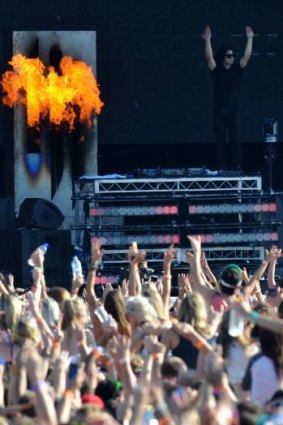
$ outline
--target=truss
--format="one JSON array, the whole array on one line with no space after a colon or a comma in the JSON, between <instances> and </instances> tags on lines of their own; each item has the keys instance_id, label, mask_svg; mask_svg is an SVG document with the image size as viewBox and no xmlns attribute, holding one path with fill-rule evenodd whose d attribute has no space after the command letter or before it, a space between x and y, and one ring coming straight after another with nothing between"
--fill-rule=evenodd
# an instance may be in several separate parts
<instances>
[{"instance_id":1,"label":"truss","mask_svg":"<svg viewBox=\"0 0 283 425\"><path fill-rule=\"evenodd\" d=\"M172 193L170 194L179 193L216 192L220 191L235 192L245 192L247 191L259 193L262 189L262 181L260 176L247 177L244 176L240 177L205 177L183 178L156 178L126 179L105 180L89 179L81 179L74 182L74 198L79 199L83 199L97 195L118 194L145 193L156 194Z\"/></svg>"},{"instance_id":2,"label":"truss","mask_svg":"<svg viewBox=\"0 0 283 425\"><path fill-rule=\"evenodd\" d=\"M264 258L264 247L242 246L236 247L228 246L224 247L203 248L207 259L212 262L222 262L233 261L237 262L242 261L262 261ZM106 250L103 259L103 264L119 264L123 265L128 264L128 250L119 250ZM158 263L163 264L164 254L167 248L151 249L147 250L147 256L146 258L148 263ZM177 252L177 262L180 263L184 260L186 249L179 249Z\"/></svg>"}]
</instances>

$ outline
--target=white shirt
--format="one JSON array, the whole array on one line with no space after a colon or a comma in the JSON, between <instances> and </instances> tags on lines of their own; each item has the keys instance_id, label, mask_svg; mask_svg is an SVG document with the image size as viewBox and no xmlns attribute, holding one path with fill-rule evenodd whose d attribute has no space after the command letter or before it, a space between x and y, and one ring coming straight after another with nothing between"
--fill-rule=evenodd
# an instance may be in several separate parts
<instances>
[{"instance_id":1,"label":"white shirt","mask_svg":"<svg viewBox=\"0 0 283 425\"><path fill-rule=\"evenodd\" d=\"M276 372L273 362L268 356L262 355L255 361L251 367L251 378L252 376L251 385L251 399L259 403L263 404L268 400L279 387L279 379Z\"/></svg>"}]
</instances>

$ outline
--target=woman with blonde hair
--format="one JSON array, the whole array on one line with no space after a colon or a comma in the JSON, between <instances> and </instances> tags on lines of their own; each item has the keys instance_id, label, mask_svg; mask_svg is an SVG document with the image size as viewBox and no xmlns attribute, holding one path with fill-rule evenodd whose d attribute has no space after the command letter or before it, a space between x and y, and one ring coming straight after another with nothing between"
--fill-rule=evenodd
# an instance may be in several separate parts
<instances>
[{"instance_id":1,"label":"woman with blonde hair","mask_svg":"<svg viewBox=\"0 0 283 425\"><path fill-rule=\"evenodd\" d=\"M155 311L158 317L158 319L162 321L165 320L164 304L162 298L157 289L155 285L155 284L148 282L149 283L144 283L142 286L142 295L147 298L150 304L151 304Z\"/></svg>"},{"instance_id":2,"label":"woman with blonde hair","mask_svg":"<svg viewBox=\"0 0 283 425\"><path fill-rule=\"evenodd\" d=\"M198 340L199 336L204 341L209 337L209 328L207 324L208 319L206 306L203 298L200 294L194 293L189 293L182 301L178 314L179 324L175 326L173 325L172 329L168 330L163 337L163 342L167 348L168 351L171 350L173 356L177 356L183 360L190 369L197 369L197 364L198 354L200 347L199 343L196 341L195 336ZM182 332L182 324L189 325L188 332ZM202 341L201 345L203 348L204 344Z\"/></svg>"},{"instance_id":3,"label":"woman with blonde hair","mask_svg":"<svg viewBox=\"0 0 283 425\"><path fill-rule=\"evenodd\" d=\"M11 295L5 294L0 297L0 309L1 313L0 318L0 330L8 332L12 332L13 329L15 325L21 314L22 310L21 302L13 295Z\"/></svg>"},{"instance_id":4,"label":"woman with blonde hair","mask_svg":"<svg viewBox=\"0 0 283 425\"><path fill-rule=\"evenodd\" d=\"M125 307L126 317L131 327L132 337L132 341L131 352L139 353L142 347L143 343L143 339L146 334L154 333L155 328L158 328L160 322L158 318L157 314L154 308L151 304L148 299L142 296L134 296L127 299Z\"/></svg>"},{"instance_id":5,"label":"woman with blonde hair","mask_svg":"<svg viewBox=\"0 0 283 425\"><path fill-rule=\"evenodd\" d=\"M95 342L91 332L85 328L87 323L88 318L87 313L87 308L85 304L82 300L78 298L73 299L65 300L63 308L63 312L62 329L64 336L61 345L61 350L66 351L71 355L77 354L79 352L79 348L83 348L86 353L87 351L87 347Z\"/></svg>"}]
</instances>

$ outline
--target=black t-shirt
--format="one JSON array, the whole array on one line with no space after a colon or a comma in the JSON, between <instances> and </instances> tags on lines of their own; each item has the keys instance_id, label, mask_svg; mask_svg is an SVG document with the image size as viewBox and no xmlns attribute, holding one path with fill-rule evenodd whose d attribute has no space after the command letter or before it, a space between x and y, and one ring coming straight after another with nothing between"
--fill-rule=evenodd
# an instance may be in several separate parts
<instances>
[{"instance_id":1,"label":"black t-shirt","mask_svg":"<svg viewBox=\"0 0 283 425\"><path fill-rule=\"evenodd\" d=\"M240 82L243 70L240 66L239 62L235 62L228 70L222 65L216 67L211 73L214 83L214 97L215 95L214 105L215 109L223 111L230 112L237 110L239 103L240 86Z\"/></svg>"}]
</instances>

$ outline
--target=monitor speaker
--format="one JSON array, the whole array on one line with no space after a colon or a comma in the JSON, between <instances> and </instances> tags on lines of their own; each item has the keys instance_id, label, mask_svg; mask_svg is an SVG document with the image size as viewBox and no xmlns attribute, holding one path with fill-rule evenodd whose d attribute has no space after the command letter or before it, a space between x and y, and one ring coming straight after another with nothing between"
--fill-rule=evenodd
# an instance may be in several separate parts
<instances>
[{"instance_id":1,"label":"monitor speaker","mask_svg":"<svg viewBox=\"0 0 283 425\"><path fill-rule=\"evenodd\" d=\"M40 198L26 198L22 203L19 210L18 221L18 228L22 228L25 227L29 228L50 229L58 229L64 221L64 216L57 206L50 201Z\"/></svg>"}]
</instances>

